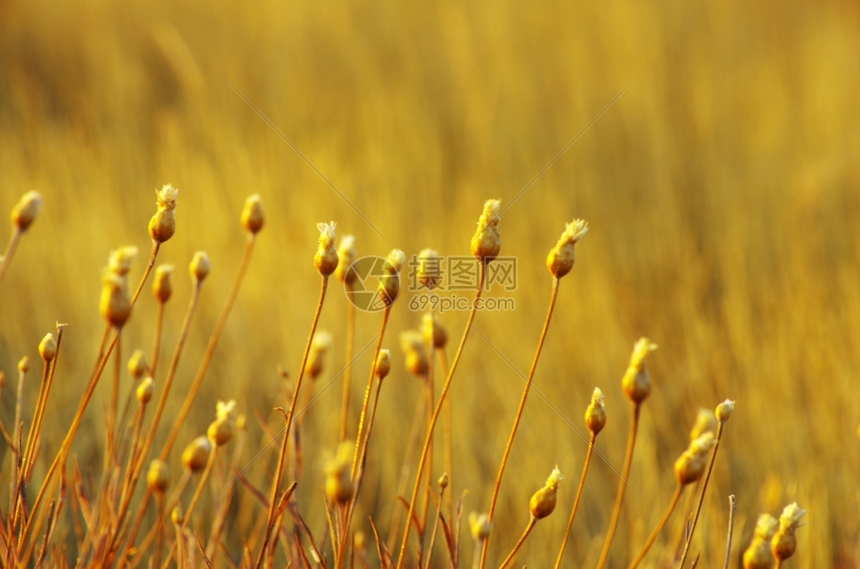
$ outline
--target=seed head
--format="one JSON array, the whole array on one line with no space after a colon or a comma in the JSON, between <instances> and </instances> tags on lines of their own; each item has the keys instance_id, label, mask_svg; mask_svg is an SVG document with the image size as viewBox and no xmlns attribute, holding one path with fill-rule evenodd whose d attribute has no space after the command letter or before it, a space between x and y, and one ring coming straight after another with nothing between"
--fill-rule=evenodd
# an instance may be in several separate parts
<instances>
[{"instance_id":1,"label":"seed head","mask_svg":"<svg viewBox=\"0 0 860 569\"><path fill-rule=\"evenodd\" d=\"M499 230L500 200L496 199L490 199L484 202L483 211L478 221L478 226L476 232L471 240L471 251L474 256L483 262L487 262L491 261L497 257L499 253L501 245Z\"/></svg>"},{"instance_id":2,"label":"seed head","mask_svg":"<svg viewBox=\"0 0 860 569\"><path fill-rule=\"evenodd\" d=\"M325 356L332 345L332 338L331 334L325 331L317 331L314 336L311 343L306 370L311 379L315 379L320 375L323 370Z\"/></svg>"},{"instance_id":3,"label":"seed head","mask_svg":"<svg viewBox=\"0 0 860 569\"><path fill-rule=\"evenodd\" d=\"M795 534L795 530L800 526L800 519L805 515L806 511L799 508L795 502L785 507L779 519L779 528L772 537L770 544L772 553L775 558L784 561L789 558L795 553L797 543Z\"/></svg>"},{"instance_id":4,"label":"seed head","mask_svg":"<svg viewBox=\"0 0 860 569\"><path fill-rule=\"evenodd\" d=\"M265 220L263 207L261 202L261 198L259 194L255 194L250 196L246 199L241 217L241 224L243 228L253 234L257 233L263 228Z\"/></svg>"},{"instance_id":5,"label":"seed head","mask_svg":"<svg viewBox=\"0 0 860 569\"><path fill-rule=\"evenodd\" d=\"M769 514L765 513L760 515L757 521L753 539L743 554L742 561L744 569L770 569L773 565L773 557L770 551L770 541L776 532L778 527L778 523L776 519Z\"/></svg>"},{"instance_id":6,"label":"seed head","mask_svg":"<svg viewBox=\"0 0 860 569\"><path fill-rule=\"evenodd\" d=\"M111 252L109 259L108 271L120 276L126 276L129 272L132 264L138 253L137 247L133 246L124 246Z\"/></svg>"},{"instance_id":7,"label":"seed head","mask_svg":"<svg viewBox=\"0 0 860 569\"><path fill-rule=\"evenodd\" d=\"M353 443L344 440L339 446L336 456L326 465L326 479L325 490L329 500L344 504L350 501L354 493L354 484L351 478L351 467L353 456Z\"/></svg>"},{"instance_id":8,"label":"seed head","mask_svg":"<svg viewBox=\"0 0 860 569\"><path fill-rule=\"evenodd\" d=\"M142 378L148 369L144 353L141 349L136 349L133 353L128 362L127 367L129 375L136 381Z\"/></svg>"},{"instance_id":9,"label":"seed head","mask_svg":"<svg viewBox=\"0 0 860 569\"><path fill-rule=\"evenodd\" d=\"M413 330L407 330L402 332L400 336L401 346L406 358L406 366L408 370L416 376L423 377L427 374L429 367L429 363L423 336L420 332Z\"/></svg>"},{"instance_id":10,"label":"seed head","mask_svg":"<svg viewBox=\"0 0 860 569\"><path fill-rule=\"evenodd\" d=\"M423 249L418 256L418 265L416 273L418 282L429 290L436 288L441 283L441 258L436 250L430 249Z\"/></svg>"},{"instance_id":11,"label":"seed head","mask_svg":"<svg viewBox=\"0 0 860 569\"><path fill-rule=\"evenodd\" d=\"M150 220L148 227L150 237L157 243L163 243L170 239L174 234L176 225L174 212L178 194L178 190L170 184L165 184L161 190L156 190L156 198L157 211Z\"/></svg>"},{"instance_id":12,"label":"seed head","mask_svg":"<svg viewBox=\"0 0 860 569\"><path fill-rule=\"evenodd\" d=\"M717 424L715 414L708 409L700 408L697 413L697 416L693 427L690 432L689 438L691 442L707 432L715 433Z\"/></svg>"},{"instance_id":13,"label":"seed head","mask_svg":"<svg viewBox=\"0 0 860 569\"><path fill-rule=\"evenodd\" d=\"M604 427L606 422L605 404L604 403L605 398L601 390L597 386L594 390L591 401L585 413L585 423L588 429L593 435L597 435Z\"/></svg>"},{"instance_id":14,"label":"seed head","mask_svg":"<svg viewBox=\"0 0 860 569\"><path fill-rule=\"evenodd\" d=\"M554 277L559 278L563 277L571 271L575 262L575 245L588 231L588 223L580 219L574 219L571 223L566 224L566 228L555 247L549 253L546 260L546 264L549 271Z\"/></svg>"},{"instance_id":15,"label":"seed head","mask_svg":"<svg viewBox=\"0 0 860 569\"><path fill-rule=\"evenodd\" d=\"M651 384L649 375L645 366L645 358L652 351L657 349L657 345L652 343L646 338L643 337L638 340L634 347L629 366L622 380L622 388L626 396L634 403L640 403L646 399L649 395L651 390Z\"/></svg>"},{"instance_id":16,"label":"seed head","mask_svg":"<svg viewBox=\"0 0 860 569\"><path fill-rule=\"evenodd\" d=\"M375 368L376 377L382 380L389 374L391 366L390 355L390 351L387 349L380 349Z\"/></svg>"},{"instance_id":17,"label":"seed head","mask_svg":"<svg viewBox=\"0 0 860 569\"><path fill-rule=\"evenodd\" d=\"M400 289L400 278L399 274L405 262L405 253L399 249L393 249L389 254L383 266L383 274L380 280L378 294L379 297L386 306L390 306L395 301L399 295Z\"/></svg>"},{"instance_id":18,"label":"seed head","mask_svg":"<svg viewBox=\"0 0 860 569\"><path fill-rule=\"evenodd\" d=\"M100 305L100 312L103 318L115 327L120 328L124 325L130 316L131 308L131 300L127 288L127 281L125 277L119 276L108 271L103 277L102 282L102 291Z\"/></svg>"},{"instance_id":19,"label":"seed head","mask_svg":"<svg viewBox=\"0 0 860 569\"><path fill-rule=\"evenodd\" d=\"M317 227L320 233L318 248L314 258L314 265L321 275L328 276L334 272L338 265L339 260L337 252L334 245L336 237L335 233L336 223L332 221L328 224L324 223L318 223Z\"/></svg>"},{"instance_id":20,"label":"seed head","mask_svg":"<svg viewBox=\"0 0 860 569\"><path fill-rule=\"evenodd\" d=\"M447 488L449 484L449 478L447 472L444 472L442 476L438 479L438 485L443 489Z\"/></svg>"},{"instance_id":21,"label":"seed head","mask_svg":"<svg viewBox=\"0 0 860 569\"><path fill-rule=\"evenodd\" d=\"M491 529L491 524L487 514L474 512L471 512L469 516L469 525L471 534L474 540L481 542L489 537Z\"/></svg>"},{"instance_id":22,"label":"seed head","mask_svg":"<svg viewBox=\"0 0 860 569\"><path fill-rule=\"evenodd\" d=\"M734 401L727 399L718 405L716 409L715 414L716 418L722 423L728 421L733 411L735 403Z\"/></svg>"},{"instance_id":23,"label":"seed head","mask_svg":"<svg viewBox=\"0 0 860 569\"><path fill-rule=\"evenodd\" d=\"M219 400L216 404L216 418L223 418L229 420L236 421L238 417L235 400L230 400L226 402Z\"/></svg>"},{"instance_id":24,"label":"seed head","mask_svg":"<svg viewBox=\"0 0 860 569\"><path fill-rule=\"evenodd\" d=\"M163 493L169 487L169 471L167 463L159 459L153 459L150 463L147 473L146 479L148 488L153 492L159 494Z\"/></svg>"},{"instance_id":25,"label":"seed head","mask_svg":"<svg viewBox=\"0 0 860 569\"><path fill-rule=\"evenodd\" d=\"M146 404L150 402L153 396L154 390L154 381L152 377L147 377L139 384L136 390L136 396L139 402L143 404Z\"/></svg>"},{"instance_id":26,"label":"seed head","mask_svg":"<svg viewBox=\"0 0 860 569\"><path fill-rule=\"evenodd\" d=\"M168 301L172 293L171 277L174 268L173 265L168 265L164 264L157 267L156 266L153 283L153 293L158 302L163 303Z\"/></svg>"},{"instance_id":27,"label":"seed head","mask_svg":"<svg viewBox=\"0 0 860 569\"><path fill-rule=\"evenodd\" d=\"M232 438L236 432L236 428L235 421L227 417L219 417L209 425L207 432L207 435L210 441L216 446L225 446Z\"/></svg>"},{"instance_id":28,"label":"seed head","mask_svg":"<svg viewBox=\"0 0 860 569\"><path fill-rule=\"evenodd\" d=\"M563 476L557 467L553 469L547 480L545 485L532 496L529 503L529 507L531 515L534 519L539 520L549 516L554 510L556 505L558 485Z\"/></svg>"},{"instance_id":29,"label":"seed head","mask_svg":"<svg viewBox=\"0 0 860 569\"><path fill-rule=\"evenodd\" d=\"M183 524L185 516L181 505L176 505L173 509L171 513L171 520L174 525L179 526Z\"/></svg>"},{"instance_id":30,"label":"seed head","mask_svg":"<svg viewBox=\"0 0 860 569\"><path fill-rule=\"evenodd\" d=\"M206 436L200 436L192 441L184 450L181 456L182 464L193 473L200 471L206 466L212 446L209 440Z\"/></svg>"},{"instance_id":31,"label":"seed head","mask_svg":"<svg viewBox=\"0 0 860 569\"><path fill-rule=\"evenodd\" d=\"M338 279L347 286L351 286L355 280L357 276L355 272L349 270L356 259L356 252L354 246L354 236L350 235L344 235L341 239L340 243L337 249L338 261L337 267L335 273Z\"/></svg>"},{"instance_id":32,"label":"seed head","mask_svg":"<svg viewBox=\"0 0 860 569\"><path fill-rule=\"evenodd\" d=\"M447 344L448 338L447 332L440 322L438 317L433 313L427 312L422 317L422 328L426 341L432 344L433 348L444 349Z\"/></svg>"},{"instance_id":33,"label":"seed head","mask_svg":"<svg viewBox=\"0 0 860 569\"><path fill-rule=\"evenodd\" d=\"M26 231L33 222L40 212L42 201L41 195L37 192L33 191L29 191L21 197L19 201L13 208L11 214L11 220L14 226L21 232Z\"/></svg>"},{"instance_id":34,"label":"seed head","mask_svg":"<svg viewBox=\"0 0 860 569\"><path fill-rule=\"evenodd\" d=\"M45 362L50 362L57 356L57 343L52 333L47 333L38 346L40 355Z\"/></svg>"},{"instance_id":35,"label":"seed head","mask_svg":"<svg viewBox=\"0 0 860 569\"><path fill-rule=\"evenodd\" d=\"M199 284L208 276L211 267L208 255L202 251L196 251L189 265L189 271L194 281Z\"/></svg>"},{"instance_id":36,"label":"seed head","mask_svg":"<svg viewBox=\"0 0 860 569\"><path fill-rule=\"evenodd\" d=\"M23 356L19 361L17 367L20 373L27 373L29 370L29 359L27 356Z\"/></svg>"},{"instance_id":37,"label":"seed head","mask_svg":"<svg viewBox=\"0 0 860 569\"><path fill-rule=\"evenodd\" d=\"M713 433L707 432L691 442L689 446L676 461L674 467L675 473L679 483L683 485L689 484L699 479L704 472L707 462L708 454L710 450L716 442Z\"/></svg>"}]
</instances>

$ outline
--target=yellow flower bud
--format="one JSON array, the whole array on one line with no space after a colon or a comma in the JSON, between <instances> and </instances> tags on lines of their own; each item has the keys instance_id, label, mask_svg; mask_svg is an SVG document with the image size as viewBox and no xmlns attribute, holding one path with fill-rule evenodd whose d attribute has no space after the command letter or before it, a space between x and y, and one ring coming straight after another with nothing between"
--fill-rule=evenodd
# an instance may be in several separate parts
<instances>
[{"instance_id":1,"label":"yellow flower bud","mask_svg":"<svg viewBox=\"0 0 860 569\"><path fill-rule=\"evenodd\" d=\"M497 257L500 251L501 244L499 230L500 200L496 199L489 199L484 204L483 211L478 221L478 226L476 232L472 238L470 244L471 251L474 256L483 262L487 262L491 261Z\"/></svg>"},{"instance_id":2,"label":"yellow flower bud","mask_svg":"<svg viewBox=\"0 0 860 569\"><path fill-rule=\"evenodd\" d=\"M39 351L40 355L44 361L49 362L55 358L57 354L57 344L53 334L48 332L39 344Z\"/></svg>"},{"instance_id":3,"label":"yellow flower bud","mask_svg":"<svg viewBox=\"0 0 860 569\"><path fill-rule=\"evenodd\" d=\"M329 500L344 504L348 502L352 499L354 492L354 484L351 478L351 468L353 456L353 443L346 441L340 444L335 458L330 461L326 468L326 476L325 491Z\"/></svg>"},{"instance_id":4,"label":"yellow flower bud","mask_svg":"<svg viewBox=\"0 0 860 569\"><path fill-rule=\"evenodd\" d=\"M217 446L225 446L232 438L236 431L235 423L232 419L225 417L220 417L211 423L207 431L207 435L210 441L214 443Z\"/></svg>"},{"instance_id":5,"label":"yellow flower bud","mask_svg":"<svg viewBox=\"0 0 860 569\"><path fill-rule=\"evenodd\" d=\"M14 226L21 232L26 231L38 215L41 209L42 199L39 193L34 191L30 191L23 195L19 201L13 208L11 215L11 219Z\"/></svg>"},{"instance_id":6,"label":"yellow flower bud","mask_svg":"<svg viewBox=\"0 0 860 569\"><path fill-rule=\"evenodd\" d=\"M171 276L174 268L172 265L159 265L155 270L153 285L153 293L158 302L163 303L168 301L172 294Z\"/></svg>"},{"instance_id":7,"label":"yellow flower bud","mask_svg":"<svg viewBox=\"0 0 860 569\"><path fill-rule=\"evenodd\" d=\"M332 337L330 333L323 331L317 331L312 340L306 367L306 371L311 379L315 379L323 372L325 357L332 345Z\"/></svg>"},{"instance_id":8,"label":"yellow flower bud","mask_svg":"<svg viewBox=\"0 0 860 569\"><path fill-rule=\"evenodd\" d=\"M571 223L567 224L565 229L556 245L549 253L546 260L546 264L549 271L554 277L559 278L563 277L571 271L575 262L575 245L588 231L588 223L580 219L574 219Z\"/></svg>"},{"instance_id":9,"label":"yellow flower bud","mask_svg":"<svg viewBox=\"0 0 860 569\"><path fill-rule=\"evenodd\" d=\"M133 353L128 362L127 367L129 375L136 381L143 377L148 368L143 350L136 349Z\"/></svg>"},{"instance_id":10,"label":"yellow flower bud","mask_svg":"<svg viewBox=\"0 0 860 569\"><path fill-rule=\"evenodd\" d=\"M159 494L164 492L169 487L169 471L168 466L164 461L157 459L153 459L150 463L147 473L146 479L148 488L153 492Z\"/></svg>"},{"instance_id":11,"label":"yellow flower bud","mask_svg":"<svg viewBox=\"0 0 860 569\"><path fill-rule=\"evenodd\" d=\"M436 288L441 283L441 258L436 250L430 249L424 249L418 255L418 264L416 272L417 280L420 284L429 290Z\"/></svg>"},{"instance_id":12,"label":"yellow flower bud","mask_svg":"<svg viewBox=\"0 0 860 569\"><path fill-rule=\"evenodd\" d=\"M253 234L258 233L264 225L265 220L263 207L261 202L261 198L259 194L254 194L246 199L243 211L241 217L241 224L243 228Z\"/></svg>"},{"instance_id":13,"label":"yellow flower bud","mask_svg":"<svg viewBox=\"0 0 860 569\"><path fill-rule=\"evenodd\" d=\"M183 465L192 472L197 472L201 470L206 466L212 447L210 442L206 436L202 436L193 440L184 450L181 456L181 460Z\"/></svg>"},{"instance_id":14,"label":"yellow flower bud","mask_svg":"<svg viewBox=\"0 0 860 569\"><path fill-rule=\"evenodd\" d=\"M606 421L605 405L604 402L605 398L601 390L595 387L592 397L591 402L587 408L585 415L585 424L590 432L596 435L604 428Z\"/></svg>"},{"instance_id":15,"label":"yellow flower bud","mask_svg":"<svg viewBox=\"0 0 860 569\"><path fill-rule=\"evenodd\" d=\"M383 274L380 280L378 294L381 301L388 307L398 298L400 290L400 272L405 261L405 253L399 249L393 249L389 254L383 266Z\"/></svg>"},{"instance_id":16,"label":"yellow flower bud","mask_svg":"<svg viewBox=\"0 0 860 569\"><path fill-rule=\"evenodd\" d=\"M406 368L413 374L420 377L424 377L427 373L429 369L429 364L423 334L414 330L406 330L400 334L401 347L406 357Z\"/></svg>"},{"instance_id":17,"label":"yellow flower bud","mask_svg":"<svg viewBox=\"0 0 860 569\"><path fill-rule=\"evenodd\" d=\"M127 288L127 281L125 277L119 276L109 272L103 277L103 282L102 293L100 303L100 312L103 318L109 323L117 328L121 328L129 318L132 306L130 297Z\"/></svg>"},{"instance_id":18,"label":"yellow flower bud","mask_svg":"<svg viewBox=\"0 0 860 569\"><path fill-rule=\"evenodd\" d=\"M154 391L154 380L150 377L146 377L138 386L136 390L136 397L140 403L145 404L149 403L151 401Z\"/></svg>"},{"instance_id":19,"label":"yellow flower bud","mask_svg":"<svg viewBox=\"0 0 860 569\"><path fill-rule=\"evenodd\" d=\"M470 532L474 540L481 542L489 537L491 529L491 524L487 514L481 513L471 512L469 516L469 522Z\"/></svg>"},{"instance_id":20,"label":"yellow flower bud","mask_svg":"<svg viewBox=\"0 0 860 569\"><path fill-rule=\"evenodd\" d=\"M130 272L131 266L138 253L137 247L131 246L125 246L111 252L109 260L108 270L113 273L119 276L125 276Z\"/></svg>"},{"instance_id":21,"label":"yellow flower bud","mask_svg":"<svg viewBox=\"0 0 860 569\"><path fill-rule=\"evenodd\" d=\"M189 265L189 271L193 279L198 283L202 282L209 274L211 267L208 255L204 251L196 251Z\"/></svg>"},{"instance_id":22,"label":"yellow flower bud","mask_svg":"<svg viewBox=\"0 0 860 569\"><path fill-rule=\"evenodd\" d=\"M531 498L529 504L529 509L532 517L536 520L542 519L550 515L554 510L556 506L558 485L563 478L557 466L549 476L544 487L537 491Z\"/></svg>"},{"instance_id":23,"label":"yellow flower bud","mask_svg":"<svg viewBox=\"0 0 860 569\"><path fill-rule=\"evenodd\" d=\"M338 261L336 272L336 277L347 286L351 286L355 280L357 276L355 272L349 270L356 259L356 252L354 246L354 236L350 235L346 235L341 238L340 244L337 249Z\"/></svg>"},{"instance_id":24,"label":"yellow flower bud","mask_svg":"<svg viewBox=\"0 0 860 569\"><path fill-rule=\"evenodd\" d=\"M650 378L645 367L645 358L649 353L657 348L656 344L651 343L648 339L643 337L638 340L634 347L629 366L622 380L622 389L627 397L635 403L640 403L646 399L650 394L651 386Z\"/></svg>"},{"instance_id":25,"label":"yellow flower bud","mask_svg":"<svg viewBox=\"0 0 860 569\"><path fill-rule=\"evenodd\" d=\"M772 515L764 513L759 516L754 532L754 537L742 556L742 564L744 569L771 569L773 566L773 557L770 551L770 541L778 527L778 522Z\"/></svg>"},{"instance_id":26,"label":"yellow flower bud","mask_svg":"<svg viewBox=\"0 0 860 569\"><path fill-rule=\"evenodd\" d=\"M690 441L697 439L700 436L707 432L715 433L717 424L715 414L707 409L699 408L696 419L689 436Z\"/></svg>"},{"instance_id":27,"label":"yellow flower bud","mask_svg":"<svg viewBox=\"0 0 860 569\"><path fill-rule=\"evenodd\" d=\"M721 423L727 421L730 417L733 411L735 403L734 401L726 399L726 400L718 405L715 412L716 417Z\"/></svg>"},{"instance_id":28,"label":"yellow flower bud","mask_svg":"<svg viewBox=\"0 0 860 569\"><path fill-rule=\"evenodd\" d=\"M163 243L170 239L174 234L176 225L174 212L178 194L178 190L171 185L167 184L160 190L156 190L156 197L157 211L150 220L148 227L150 237L157 243Z\"/></svg>"},{"instance_id":29,"label":"yellow flower bud","mask_svg":"<svg viewBox=\"0 0 860 569\"><path fill-rule=\"evenodd\" d=\"M684 451L675 463L674 470L679 483L683 485L689 484L699 479L702 475L707 465L708 454L710 450L716 442L713 433L707 432L702 435L690 443L688 449Z\"/></svg>"},{"instance_id":30,"label":"yellow flower bud","mask_svg":"<svg viewBox=\"0 0 860 569\"><path fill-rule=\"evenodd\" d=\"M338 265L339 261L337 252L334 245L336 237L335 232L336 225L333 221L327 224L318 222L317 227L320 232L318 248L314 258L314 264L319 273L324 276L329 276L334 272Z\"/></svg>"},{"instance_id":31,"label":"yellow flower bud","mask_svg":"<svg viewBox=\"0 0 860 569\"><path fill-rule=\"evenodd\" d=\"M795 502L785 507L779 519L779 528L773 536L770 543L773 556L780 561L784 561L793 556L796 550L797 540L796 541L795 531L800 525L800 519L805 515L806 511L799 508Z\"/></svg>"},{"instance_id":32,"label":"yellow flower bud","mask_svg":"<svg viewBox=\"0 0 860 569\"><path fill-rule=\"evenodd\" d=\"M389 374L391 366L390 357L390 351L387 349L380 349L375 368L376 377L382 380Z\"/></svg>"},{"instance_id":33,"label":"yellow flower bud","mask_svg":"<svg viewBox=\"0 0 860 569\"><path fill-rule=\"evenodd\" d=\"M432 339L432 344L434 348L442 349L447 345L448 339L447 331L442 325L437 316L428 312L422 316L422 330L428 342Z\"/></svg>"}]
</instances>

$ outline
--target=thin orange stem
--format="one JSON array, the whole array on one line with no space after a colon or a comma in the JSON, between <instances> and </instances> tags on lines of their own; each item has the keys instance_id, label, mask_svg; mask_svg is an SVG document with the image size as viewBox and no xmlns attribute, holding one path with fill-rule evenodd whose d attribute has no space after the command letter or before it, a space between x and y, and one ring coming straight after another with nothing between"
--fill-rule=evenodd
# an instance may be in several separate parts
<instances>
[{"instance_id":1,"label":"thin orange stem","mask_svg":"<svg viewBox=\"0 0 860 569\"><path fill-rule=\"evenodd\" d=\"M512 447L516 433L522 417L537 365L547 334L558 293L559 277L553 277L551 293L547 312L533 359L528 374L511 430L506 445L495 482L488 512L488 519L492 522L501 487L502 480ZM483 542L480 568L484 568L486 563L490 538L488 537Z\"/></svg>"},{"instance_id":2,"label":"thin orange stem","mask_svg":"<svg viewBox=\"0 0 860 569\"><path fill-rule=\"evenodd\" d=\"M347 432L348 413L350 398L352 368L351 366L354 348L355 322L355 306L349 298L347 301L347 329L346 340L345 361L342 402L339 436L340 441L346 440Z\"/></svg>"},{"instance_id":3,"label":"thin orange stem","mask_svg":"<svg viewBox=\"0 0 860 569\"><path fill-rule=\"evenodd\" d=\"M486 266L485 262L480 263L478 285L469 316L459 345L432 416L419 461L414 484L405 523L405 527L402 540L396 569L402 569L410 532L412 525L411 521L414 513L417 496L421 487L422 477L434 429L449 389L476 314L479 300L482 292L485 280Z\"/></svg>"},{"instance_id":4,"label":"thin orange stem","mask_svg":"<svg viewBox=\"0 0 860 569\"><path fill-rule=\"evenodd\" d=\"M18 227L15 227L4 255L0 261L0 281L1 281L12 260L12 258L16 250L21 237L23 233Z\"/></svg>"},{"instance_id":5,"label":"thin orange stem","mask_svg":"<svg viewBox=\"0 0 860 569\"><path fill-rule=\"evenodd\" d=\"M523 544L533 528L536 522L536 518L531 517L529 522L525 530L513 549L505 559L501 565L499 569L505 569L512 561L514 557Z\"/></svg>"},{"instance_id":6,"label":"thin orange stem","mask_svg":"<svg viewBox=\"0 0 860 569\"><path fill-rule=\"evenodd\" d=\"M269 510L267 518L267 522L262 544L255 565L255 569L259 569L263 561L275 522L275 516L278 505L278 491L282 480L285 460L290 436L290 432L296 406L299 396L309 354L324 303L328 282L328 275L322 275L320 295L300 367L298 376L291 400L289 409L286 415L284 431L276 472L269 495Z\"/></svg>"},{"instance_id":7,"label":"thin orange stem","mask_svg":"<svg viewBox=\"0 0 860 569\"><path fill-rule=\"evenodd\" d=\"M590 462L592 456L597 435L592 432L590 436L589 443L584 463L575 498L571 511L564 535L554 567L554 569L559 569L562 561L564 552L578 507L580 501Z\"/></svg>"},{"instance_id":8,"label":"thin orange stem","mask_svg":"<svg viewBox=\"0 0 860 569\"><path fill-rule=\"evenodd\" d=\"M635 569L640 564L666 524L669 518L677 505L683 491L684 485L678 483L669 504L658 523L648 538L642 549L629 567L629 569Z\"/></svg>"},{"instance_id":9,"label":"thin orange stem","mask_svg":"<svg viewBox=\"0 0 860 569\"><path fill-rule=\"evenodd\" d=\"M610 523L596 568L601 569L603 568L607 560L612 540L618 524L620 517L623 500L628 483L628 478L631 466L641 407L641 403L634 403L633 414L621 476Z\"/></svg>"},{"instance_id":10,"label":"thin orange stem","mask_svg":"<svg viewBox=\"0 0 860 569\"><path fill-rule=\"evenodd\" d=\"M152 352L151 359L151 363L149 367L149 377L155 377L157 365L159 360L161 340L162 334L165 303L160 301L157 304L157 310Z\"/></svg>"},{"instance_id":11,"label":"thin orange stem","mask_svg":"<svg viewBox=\"0 0 860 569\"><path fill-rule=\"evenodd\" d=\"M391 305L387 305L383 311L381 326L380 332L378 336L372 360L370 373L365 392L356 437L354 456L350 477L354 479L357 471L362 438L372 387L375 376L376 364L382 344L390 313Z\"/></svg>"},{"instance_id":12,"label":"thin orange stem","mask_svg":"<svg viewBox=\"0 0 860 569\"><path fill-rule=\"evenodd\" d=\"M716 440L703 483L695 514L692 521L689 533L686 540L684 550L679 564L679 568L683 568L685 562L688 554L692 539L699 517L716 457L725 423L724 421L720 421L718 425L716 436Z\"/></svg>"}]
</instances>

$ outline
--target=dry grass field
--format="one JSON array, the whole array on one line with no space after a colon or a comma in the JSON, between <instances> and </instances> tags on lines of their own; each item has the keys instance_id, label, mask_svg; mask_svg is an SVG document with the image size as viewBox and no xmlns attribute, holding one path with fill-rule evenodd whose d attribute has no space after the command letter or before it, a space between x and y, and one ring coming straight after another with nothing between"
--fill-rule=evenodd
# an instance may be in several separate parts
<instances>
[{"instance_id":1,"label":"dry grass field","mask_svg":"<svg viewBox=\"0 0 860 569\"><path fill-rule=\"evenodd\" d=\"M216 402L234 399L246 423L235 465L250 465L234 485L215 567L243 563L243 542L255 562L267 522L265 504L282 442L265 445L285 423L274 407L288 408L319 296L320 276L314 266L319 222L335 220L337 236L353 234L358 257L402 249L409 258L428 246L443 255L467 256L484 199L501 199L501 254L518 259L514 311L478 311L450 387L452 464L445 459L445 412L436 430L431 477L451 467L448 495L464 496L459 567L474 566L468 513L488 511L501 458L543 323L553 283L544 259L572 218L589 221L572 272L563 279L530 394L499 491L485 566L498 568L529 521L528 501L556 465L563 474L556 513L536 524L513 566L553 567L588 447L583 415L596 385L606 394L606 425L598 440L561 567L597 565L618 488L633 407L620 388L633 345L643 335L660 346L647 359L653 391L643 405L627 490L607 567L627 567L657 523L676 485L672 464L685 448L698 411L732 398L737 406L726 424L691 549L702 567L723 567L730 493L738 499L729 567L739 567L760 512L777 516L792 501L807 511L788 568L860 567L860 451L860 159L860 5L849 1L719 2L696 3L613 0L602 3L275 1L251 3L0 0L0 211L5 216L28 190L42 194L42 211L20 242L0 286L0 368L5 374L0 420L13 433L20 357L30 359L22 400L25 440L39 395L39 340L66 322L29 489L28 508L65 438L99 355L105 324L98 311L103 269L111 251L129 244L140 249L128 278L132 291L143 273L152 243L146 227L155 210L153 190L169 182L178 188L175 236L161 246L156 263L176 264L172 299L166 303L153 406L161 391L194 286L185 269L196 250L207 251L211 264L147 461L156 455L182 405L240 267L247 238L239 221L246 196L260 194L266 215L244 281L170 459L171 489L182 479L181 450L214 419ZM424 385L405 366L399 333L420 327L422 312L410 309L404 267L402 296L393 304L382 346L391 350L391 371L382 389L352 530L363 535L353 566L380 567L370 516L397 562L404 515L398 492L409 502L418 456L409 434L426 407ZM339 440L348 304L342 283L332 276L318 326L333 338L322 373L303 382L298 408L319 395L297 422L302 463L291 446L280 490L299 478L274 555L275 567L301 566L294 530L315 568L308 538L288 512L299 511L331 568L335 564L321 491ZM110 523L84 511L103 492L114 358L109 359L63 465L69 487L43 564L99 565L96 544L81 544L89 522ZM119 406L134 388L124 365L135 348L151 353L157 310L150 276L121 336ZM357 311L347 433L355 438L381 314ZM205 543L234 471L228 463L239 442L231 441L217 461L187 527ZM641 566L676 567L674 544L686 516L684 498ZM9 491L13 453L1 443L2 564L10 564ZM448 333L447 360L452 361L470 312L451 310L438 316ZM631 81L624 93L524 192L519 192ZM183 566L203 566L192 537L179 552ZM450 567L441 528L430 566ZM163 563L176 535L166 511ZM180 499L187 509L200 476L195 474ZM152 504L143 515L142 537L155 523ZM415 567L415 531L403 566ZM135 516L145 485L141 480L130 504ZM32 537L34 565L45 528ZM437 398L445 380L434 359ZM330 182L308 165L275 128ZM123 567L121 551L109 561Z\"/></svg>"}]
</instances>

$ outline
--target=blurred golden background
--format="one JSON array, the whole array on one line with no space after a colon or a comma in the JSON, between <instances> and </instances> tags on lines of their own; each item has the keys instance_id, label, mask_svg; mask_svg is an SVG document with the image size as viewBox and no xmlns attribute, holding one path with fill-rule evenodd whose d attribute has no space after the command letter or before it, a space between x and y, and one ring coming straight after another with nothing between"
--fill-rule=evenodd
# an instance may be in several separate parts
<instances>
[{"instance_id":1,"label":"blurred golden background","mask_svg":"<svg viewBox=\"0 0 860 569\"><path fill-rule=\"evenodd\" d=\"M778 513L791 500L809 511L792 567L855 567L858 563L858 374L860 362L860 5L853 2L564 2L258 2L254 3L3 0L0 4L0 211L7 212L27 189L44 195L43 213L25 237L0 290L0 368L8 375L1 416L8 426L13 415L15 364L23 354L37 362L37 341L59 321L67 324L46 437L65 432L96 355L102 324L97 312L100 272L111 249L128 244L141 248L133 280L144 265L155 188L170 181L180 189L176 235L162 250L158 261L177 264L176 293L168 308L163 358L171 354L191 286L184 269L196 249L208 251L213 265L179 370L177 394L189 383L237 270L245 241L237 220L245 196L260 192L268 215L250 270L180 444L197 435L212 418L216 399L236 398L253 431L248 458L265 444L252 412L280 405L276 364L297 371L320 281L312 264L318 221L336 220L338 235L355 234L359 256L432 247L447 255L465 255L484 198L501 198L504 206L632 79L634 84L502 215L503 254L519 258L516 311L479 313L474 326L524 375L531 360L551 287L543 259L571 218L586 218L592 229L578 247L577 268L565 279L534 384L562 414L532 394L506 475L490 558L498 561L528 520L527 501L556 463L565 475L558 514L538 527L520 556L535 567L549 566L561 537L586 447L577 430L594 385L605 390L609 420L597 448L620 469L631 414L619 386L634 340L646 335L661 346L648 360L655 388L645 406L626 504L610 567L636 552L673 491L672 462L683 449L698 408L736 399L694 546L707 567L721 562L730 492L738 497L734 555L747 544L758 512ZM485 511L523 380L478 334L471 335L453 386L455 495L468 488L464 511ZM358 528L369 534L368 514L386 528L420 386L404 369L396 334L420 323L403 298L395 307L385 346L392 349L396 367L383 394ZM566 560L573 566L594 564L606 528L619 475L599 459L593 466ZM342 384L336 380L311 408L303 432L309 482L301 491L306 504L319 496L323 454L335 447ZM335 336L335 348L317 391L342 369L346 298L334 285L320 323ZM75 446L82 466L98 464L107 384L100 387ZM151 346L155 302L146 289L124 334L123 350ZM377 227L383 239L245 103L228 80ZM353 365L353 413L357 412L370 357L367 352ZM356 351L373 341L378 315L359 313ZM455 311L441 316L453 340L460 337L467 314ZM275 447L249 473L262 482ZM307 508L311 524L322 524L322 508ZM463 559L471 560L472 543L464 533ZM662 545L681 523L677 515Z\"/></svg>"}]
</instances>

